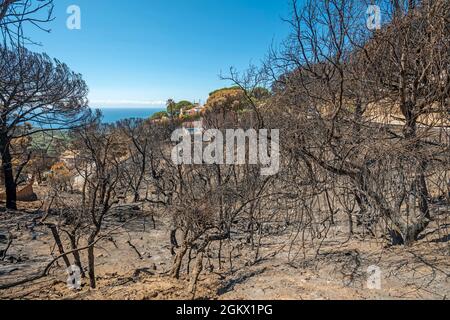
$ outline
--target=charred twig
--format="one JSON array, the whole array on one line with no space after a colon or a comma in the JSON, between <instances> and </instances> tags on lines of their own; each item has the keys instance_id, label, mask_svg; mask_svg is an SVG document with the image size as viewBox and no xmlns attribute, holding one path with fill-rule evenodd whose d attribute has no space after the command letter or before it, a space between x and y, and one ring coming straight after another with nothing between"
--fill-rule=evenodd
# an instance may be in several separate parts
<instances>
[{"instance_id":1,"label":"charred twig","mask_svg":"<svg viewBox=\"0 0 450 320\"><path fill-rule=\"evenodd\" d=\"M143 256L142 255L138 250L135 245L132 244L131 241L127 241L127 243L137 254L140 260L143 260Z\"/></svg>"}]
</instances>

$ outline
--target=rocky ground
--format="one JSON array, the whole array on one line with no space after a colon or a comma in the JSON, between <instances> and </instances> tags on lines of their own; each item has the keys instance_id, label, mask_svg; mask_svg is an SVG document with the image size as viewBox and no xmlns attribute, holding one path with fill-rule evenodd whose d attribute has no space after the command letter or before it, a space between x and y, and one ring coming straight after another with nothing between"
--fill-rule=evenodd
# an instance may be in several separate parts
<instances>
[{"instance_id":1,"label":"rocky ground","mask_svg":"<svg viewBox=\"0 0 450 320\"><path fill-rule=\"evenodd\" d=\"M149 219L138 219L121 227L109 237L99 243L96 251L97 261L98 288L92 291L84 279L81 291L72 291L66 284L67 275L61 263L52 269L49 276L14 288L0 291L0 299L192 299L410 299L446 299L450 297L449 273L450 269L448 230L431 228L424 238L411 248L390 247L372 240L354 239L346 242L347 233L337 228L322 244L320 250L303 248L300 243L287 241L291 233L286 231L278 236L263 239L260 262L254 263L254 253L243 248L231 267L227 259L223 260L221 270L214 258L200 278L200 283L195 298L187 290L187 276L175 281L167 276L172 260L168 235L169 225L164 217L156 218L156 229ZM32 222L38 211L34 208L18 212L0 212L0 253L8 246L8 233L14 234L14 238L3 260L0 254L0 286L30 277L41 271L56 254L54 242L50 232L46 227L34 227ZM368 266L377 266L381 271L381 289L368 289ZM108 220L108 229L114 229L122 224L115 217Z\"/></svg>"}]
</instances>

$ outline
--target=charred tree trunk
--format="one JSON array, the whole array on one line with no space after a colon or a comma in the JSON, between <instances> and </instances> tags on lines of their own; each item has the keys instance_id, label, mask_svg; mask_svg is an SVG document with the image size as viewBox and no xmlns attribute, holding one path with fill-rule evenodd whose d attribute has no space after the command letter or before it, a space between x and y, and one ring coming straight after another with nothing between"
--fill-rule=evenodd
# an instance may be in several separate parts
<instances>
[{"instance_id":1,"label":"charred tree trunk","mask_svg":"<svg viewBox=\"0 0 450 320\"><path fill-rule=\"evenodd\" d=\"M10 151L10 147L8 139L5 133L0 138L0 149L2 160L2 168L4 176L4 183L6 194L6 208L12 210L17 210L17 195L15 178L14 176L12 162L12 157Z\"/></svg>"},{"instance_id":2,"label":"charred tree trunk","mask_svg":"<svg viewBox=\"0 0 450 320\"><path fill-rule=\"evenodd\" d=\"M176 256L175 249L179 248L179 247L176 236L177 230L178 229L172 229L170 233L171 251L172 256Z\"/></svg>"},{"instance_id":3,"label":"charred tree trunk","mask_svg":"<svg viewBox=\"0 0 450 320\"><path fill-rule=\"evenodd\" d=\"M427 165L426 161L422 161L418 167L418 176L415 189L416 195L418 199L418 205L420 212L419 218L417 216L417 221L413 221L410 225L406 225L403 232L404 234L404 245L409 246L415 242L419 240L420 235L428 226L432 219L431 218L429 204L429 196L428 187L426 182L425 173Z\"/></svg>"},{"instance_id":4,"label":"charred tree trunk","mask_svg":"<svg viewBox=\"0 0 450 320\"><path fill-rule=\"evenodd\" d=\"M179 279L180 277L180 273L183 259L186 254L188 250L188 246L187 243L183 243L183 244L180 249L176 254L173 266L171 273L171 276L176 279Z\"/></svg>"},{"instance_id":5,"label":"charred tree trunk","mask_svg":"<svg viewBox=\"0 0 450 320\"><path fill-rule=\"evenodd\" d=\"M139 191L140 191L145 174L146 165L145 156L144 154L143 156L144 160L143 158L142 165L140 175L137 182L134 197L134 202L136 203L140 201L140 195Z\"/></svg>"},{"instance_id":6,"label":"charred tree trunk","mask_svg":"<svg viewBox=\"0 0 450 320\"><path fill-rule=\"evenodd\" d=\"M90 246L88 249L88 262L90 286L93 290L94 289L96 288L95 269L95 263L94 246Z\"/></svg>"},{"instance_id":7,"label":"charred tree trunk","mask_svg":"<svg viewBox=\"0 0 450 320\"><path fill-rule=\"evenodd\" d=\"M82 278L85 278L85 272L84 272L79 251L77 251L78 246L77 243L76 235L72 234L70 234L68 235L71 243L71 246L72 250L75 250L73 254L74 259L75 263L79 268L80 269Z\"/></svg>"},{"instance_id":8,"label":"charred tree trunk","mask_svg":"<svg viewBox=\"0 0 450 320\"><path fill-rule=\"evenodd\" d=\"M173 265L171 272L171 276L176 279L180 279L180 273L183 259L187 252L190 247L191 247L189 243L188 236L188 231L184 231L186 232L183 232L183 243L179 251L176 253ZM172 235L176 235L176 229L174 234ZM176 242L176 236L174 239L175 239Z\"/></svg>"},{"instance_id":9,"label":"charred tree trunk","mask_svg":"<svg viewBox=\"0 0 450 320\"><path fill-rule=\"evenodd\" d=\"M404 127L403 128L404 137L407 139L411 139L415 137L417 132L417 116L414 111L414 106L412 102L402 102L401 106L401 110L406 122Z\"/></svg>"},{"instance_id":10,"label":"charred tree trunk","mask_svg":"<svg viewBox=\"0 0 450 320\"><path fill-rule=\"evenodd\" d=\"M425 219L431 220L430 210L429 205L429 198L430 198L427 184L425 174L426 168L427 170L427 165L426 161L422 161L422 162L419 168L420 172L419 173L419 177L417 183L417 187L419 195L419 206L422 216L422 218L427 218Z\"/></svg>"},{"instance_id":11,"label":"charred tree trunk","mask_svg":"<svg viewBox=\"0 0 450 320\"><path fill-rule=\"evenodd\" d=\"M190 292L195 295L196 290L198 281L200 275L203 270L203 258L204 252L202 251L198 251L196 259L195 264L191 278L190 285Z\"/></svg>"},{"instance_id":12,"label":"charred tree trunk","mask_svg":"<svg viewBox=\"0 0 450 320\"><path fill-rule=\"evenodd\" d=\"M91 289L95 289L96 288L95 267L95 257L94 250L95 252L95 247L94 243L98 233L97 229L94 233L92 233L88 240L89 247L88 250L88 271Z\"/></svg>"},{"instance_id":13,"label":"charred tree trunk","mask_svg":"<svg viewBox=\"0 0 450 320\"><path fill-rule=\"evenodd\" d=\"M64 247L61 240L57 227L53 224L47 224L47 225L50 229L54 238L60 254L64 256L62 257L65 263L67 269L71 267L71 263L69 259L65 253Z\"/></svg>"}]
</instances>

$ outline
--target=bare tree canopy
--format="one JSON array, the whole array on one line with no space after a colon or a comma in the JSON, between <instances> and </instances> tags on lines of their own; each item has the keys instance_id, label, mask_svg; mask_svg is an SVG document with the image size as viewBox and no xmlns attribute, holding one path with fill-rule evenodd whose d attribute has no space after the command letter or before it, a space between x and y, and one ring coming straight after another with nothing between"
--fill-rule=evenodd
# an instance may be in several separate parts
<instances>
[{"instance_id":1,"label":"bare tree canopy","mask_svg":"<svg viewBox=\"0 0 450 320\"><path fill-rule=\"evenodd\" d=\"M44 31L49 32L49 30L45 28L45 23L49 22L53 20L53 9L54 7L53 0L0 0L0 31L3 37L3 45L9 44L22 46L27 43L32 43L31 39L27 38L23 31L24 25L31 25Z\"/></svg>"},{"instance_id":2,"label":"bare tree canopy","mask_svg":"<svg viewBox=\"0 0 450 320\"><path fill-rule=\"evenodd\" d=\"M23 48L14 51L1 47L0 52L0 143L0 151L3 157L3 169L5 176L5 180L8 197L8 208L15 208L15 201L13 193L14 185L10 180L12 173L9 151L11 140L19 138L29 136L38 132L67 129L77 126L87 115L87 98L88 88L80 75L72 71L64 64L57 60L53 60L44 54L33 53Z\"/></svg>"},{"instance_id":3,"label":"bare tree canopy","mask_svg":"<svg viewBox=\"0 0 450 320\"><path fill-rule=\"evenodd\" d=\"M324 173L315 172L317 176L331 175L331 184L349 184L360 210L358 219L372 225L384 220L395 243L410 244L416 240L433 219L430 208L430 187L447 171L448 161L448 113L450 85L449 1L396 2L384 1L380 3L385 9L385 24L371 31L362 23L367 2L355 0L331 0L327 1L308 1L302 8L293 0L293 17L289 22L293 32L279 52L273 52L265 66L268 77L272 76L275 95L271 107L292 115L279 125L284 126L292 153L309 163L317 165L316 170L324 169Z\"/></svg>"}]
</instances>

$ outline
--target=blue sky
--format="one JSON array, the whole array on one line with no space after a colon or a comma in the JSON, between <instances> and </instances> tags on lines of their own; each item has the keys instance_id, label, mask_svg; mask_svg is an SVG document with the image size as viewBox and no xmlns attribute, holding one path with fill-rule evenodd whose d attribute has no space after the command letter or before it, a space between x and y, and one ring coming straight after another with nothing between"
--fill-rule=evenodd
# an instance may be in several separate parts
<instances>
[{"instance_id":1,"label":"blue sky","mask_svg":"<svg viewBox=\"0 0 450 320\"><path fill-rule=\"evenodd\" d=\"M289 16L289 0L126 0L56 0L54 14L56 18L49 26L52 30L50 34L35 30L27 30L32 39L42 43L42 47L31 47L35 51L45 51L51 56L67 63L73 70L82 73L90 88L90 104L95 107L108 106L147 105L156 104L169 98L205 101L210 91L228 85L218 77L221 72L227 72L231 66L243 70L251 63L259 63L272 43L280 43L288 34L288 26L280 20ZM81 8L81 30L69 30L66 26L66 21L69 16L66 11L71 4Z\"/></svg>"}]
</instances>

